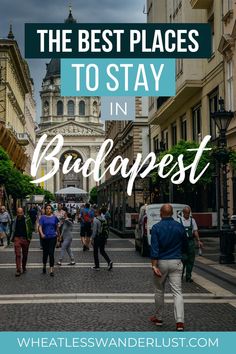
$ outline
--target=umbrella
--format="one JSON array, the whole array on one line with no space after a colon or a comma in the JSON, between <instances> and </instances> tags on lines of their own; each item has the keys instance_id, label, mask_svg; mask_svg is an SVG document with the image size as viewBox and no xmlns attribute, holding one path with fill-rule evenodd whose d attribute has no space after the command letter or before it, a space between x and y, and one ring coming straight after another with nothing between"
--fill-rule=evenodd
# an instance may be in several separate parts
<instances>
[{"instance_id":1,"label":"umbrella","mask_svg":"<svg viewBox=\"0 0 236 354\"><path fill-rule=\"evenodd\" d=\"M73 187L66 187L68 188L64 188L59 190L54 194L59 195L86 195L88 194L85 190Z\"/></svg>"}]
</instances>

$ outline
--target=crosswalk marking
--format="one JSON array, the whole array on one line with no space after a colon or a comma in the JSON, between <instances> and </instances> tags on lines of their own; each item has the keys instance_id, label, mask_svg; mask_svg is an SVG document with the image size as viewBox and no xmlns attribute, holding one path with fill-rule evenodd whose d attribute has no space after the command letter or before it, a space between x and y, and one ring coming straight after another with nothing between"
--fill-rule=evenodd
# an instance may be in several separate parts
<instances>
[{"instance_id":1,"label":"crosswalk marking","mask_svg":"<svg viewBox=\"0 0 236 354\"><path fill-rule=\"evenodd\" d=\"M118 248L106 247L106 251L110 251L125 252L134 252L134 249L132 248ZM29 250L29 254L31 252L41 252L43 251L39 248L30 248ZM13 248L3 248L5 249L1 249L0 252L4 252L8 253L9 252L13 252ZM83 250L82 249L81 247L77 248L78 247L73 248L72 246L71 250L75 252L79 252ZM56 249L56 252L60 251L60 249ZM90 251L91 253L92 249L92 247Z\"/></svg>"},{"instance_id":2,"label":"crosswalk marking","mask_svg":"<svg viewBox=\"0 0 236 354\"><path fill-rule=\"evenodd\" d=\"M117 268L149 268L151 267L149 262L147 263L114 263L114 267ZM87 262L83 263L77 263L73 266L69 265L66 263L65 263L61 266L57 266L58 269L65 268L71 268L69 269L75 268L79 268L90 267L94 265L94 263L92 262ZM14 268L15 270L15 263L3 263L1 264L0 265L0 269L6 269L10 268L10 269ZM27 263L27 269L40 268L41 270L42 266L42 263ZM100 263L100 266L101 268L106 267L107 269L107 264L105 263Z\"/></svg>"}]
</instances>

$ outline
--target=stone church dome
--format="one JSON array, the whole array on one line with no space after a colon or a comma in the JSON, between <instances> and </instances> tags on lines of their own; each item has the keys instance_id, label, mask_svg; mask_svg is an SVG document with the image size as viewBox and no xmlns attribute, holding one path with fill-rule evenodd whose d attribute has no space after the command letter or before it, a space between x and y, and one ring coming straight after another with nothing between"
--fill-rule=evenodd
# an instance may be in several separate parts
<instances>
[{"instance_id":1,"label":"stone church dome","mask_svg":"<svg viewBox=\"0 0 236 354\"><path fill-rule=\"evenodd\" d=\"M52 77L60 77L60 59L56 58L57 59L51 59L51 61L47 64L46 74L44 80L47 80L51 78ZM72 14L72 10L70 5L69 10L69 14L67 18L68 19L65 19L64 23L71 24L78 22L74 18Z\"/></svg>"},{"instance_id":2,"label":"stone church dome","mask_svg":"<svg viewBox=\"0 0 236 354\"><path fill-rule=\"evenodd\" d=\"M60 59L56 58L57 59L51 59L51 61L47 64L46 64L47 66L45 78L45 80L52 78L50 77L55 77L55 76L59 77L60 75Z\"/></svg>"}]
</instances>

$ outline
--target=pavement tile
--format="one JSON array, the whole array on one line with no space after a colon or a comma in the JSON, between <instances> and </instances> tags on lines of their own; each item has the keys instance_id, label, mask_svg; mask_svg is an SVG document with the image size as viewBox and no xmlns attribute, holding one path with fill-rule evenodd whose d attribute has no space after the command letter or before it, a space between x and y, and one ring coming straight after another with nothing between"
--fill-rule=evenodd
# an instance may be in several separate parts
<instances>
[{"instance_id":1,"label":"pavement tile","mask_svg":"<svg viewBox=\"0 0 236 354\"><path fill-rule=\"evenodd\" d=\"M0 269L1 286L0 290L0 294L25 294L48 293L134 293L154 293L151 270L148 268L116 268L114 263L114 269L109 273L106 268L102 268L100 272L94 272L90 267L86 268L69 268L57 267L53 279L49 274L43 275L41 269L28 269L27 273L22 275L16 279L14 269ZM208 293L208 291L195 283L187 283L183 282L183 293ZM165 291L170 292L168 283Z\"/></svg>"},{"instance_id":2,"label":"pavement tile","mask_svg":"<svg viewBox=\"0 0 236 354\"><path fill-rule=\"evenodd\" d=\"M168 303L165 307L165 315L163 327L157 327L148 321L148 317L153 314L154 308L152 304L29 304L25 305L0 305L1 320L0 325L0 331L154 331L158 332L175 331L175 324L173 312L173 305ZM235 327L236 309L230 305L226 304L189 304L185 304L185 317L186 331L232 331Z\"/></svg>"}]
</instances>

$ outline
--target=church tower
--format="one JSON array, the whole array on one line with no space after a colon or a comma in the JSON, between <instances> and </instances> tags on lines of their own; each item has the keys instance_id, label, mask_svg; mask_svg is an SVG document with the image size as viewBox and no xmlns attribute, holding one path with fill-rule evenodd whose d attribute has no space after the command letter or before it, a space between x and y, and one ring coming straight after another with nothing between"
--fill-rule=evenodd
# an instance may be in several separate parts
<instances>
[{"instance_id":1,"label":"church tower","mask_svg":"<svg viewBox=\"0 0 236 354\"><path fill-rule=\"evenodd\" d=\"M47 134L47 144L56 134L62 134L64 138L64 146L58 157L62 165L67 156L72 155L74 161L79 157L83 164L89 157L96 158L97 152L104 140L105 135L103 125L100 120L100 97L96 96L90 97L78 97L68 96L70 97L61 96L60 91L61 80L60 75L60 59L52 59L46 66L46 74L43 80L40 94L41 98L41 114L39 126L39 130L37 134L38 140L43 134ZM85 178L80 174L71 173L64 175L61 171L49 180L44 182L43 187L54 193L60 189L72 186L78 188L86 190L88 193L95 184L92 177ZM41 171L38 171L38 178L44 175L51 170L52 166L50 161L41 166ZM73 16L70 8L68 17L64 23L72 23L76 22Z\"/></svg>"}]
</instances>

